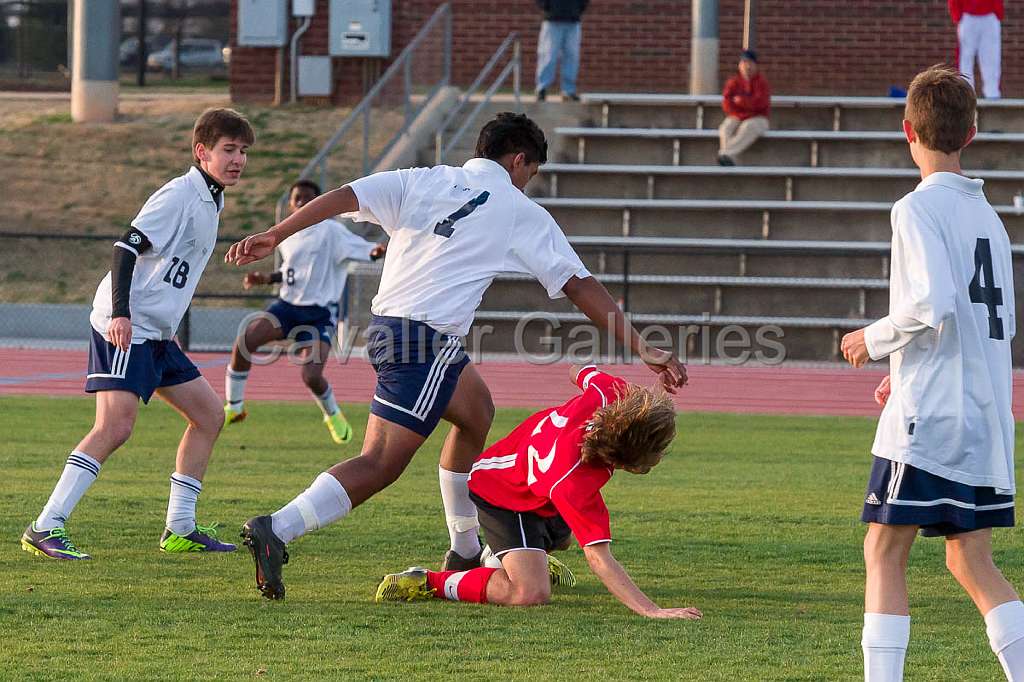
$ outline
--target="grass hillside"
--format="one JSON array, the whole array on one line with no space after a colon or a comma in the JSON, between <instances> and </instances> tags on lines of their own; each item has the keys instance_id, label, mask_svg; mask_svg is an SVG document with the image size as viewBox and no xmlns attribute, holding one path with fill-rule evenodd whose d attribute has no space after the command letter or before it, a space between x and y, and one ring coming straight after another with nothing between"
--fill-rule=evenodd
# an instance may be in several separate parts
<instances>
[{"instance_id":1,"label":"grass hillside","mask_svg":"<svg viewBox=\"0 0 1024 682\"><path fill-rule=\"evenodd\" d=\"M192 123L207 106L229 106L227 95L216 92L163 93L122 96L118 121L110 124L72 124L67 99L0 99L0 185L3 189L0 231L79 235L120 234L152 192L189 167ZM346 108L271 107L239 105L256 129L257 137L241 184L228 192L220 233L234 235L263 229L273 223L275 202L350 111ZM0 238L0 302L87 302L110 263L110 243L90 241L56 242ZM199 290L213 292L239 290L239 273L217 262L226 245L215 256ZM359 142L334 155L330 183L337 186L360 173L361 136ZM378 115L374 145L379 145L396 128L394 118Z\"/></svg>"}]
</instances>

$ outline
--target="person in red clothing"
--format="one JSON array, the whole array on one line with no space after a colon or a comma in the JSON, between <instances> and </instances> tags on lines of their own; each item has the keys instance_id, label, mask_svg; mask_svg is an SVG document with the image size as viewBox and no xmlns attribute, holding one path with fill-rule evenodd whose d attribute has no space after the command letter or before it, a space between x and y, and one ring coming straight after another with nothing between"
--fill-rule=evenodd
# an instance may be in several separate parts
<instances>
[{"instance_id":1,"label":"person in red clothing","mask_svg":"<svg viewBox=\"0 0 1024 682\"><path fill-rule=\"evenodd\" d=\"M409 601L432 598L520 606L543 604L549 600L551 587L548 564L548 552L566 548L574 534L591 568L613 595L636 613L653 618L700 619L702 614L697 608L660 608L637 587L609 550L611 539L608 511L600 492L616 469L645 474L661 460L675 435L675 409L666 394L626 382L589 366L572 370L574 382L583 392L562 405L537 412L481 454L472 467L469 487L489 547L502 568L482 567L464 571L429 571L418 567L384 577L377 590L376 601Z\"/></svg>"},{"instance_id":2,"label":"person in red clothing","mask_svg":"<svg viewBox=\"0 0 1024 682\"><path fill-rule=\"evenodd\" d=\"M1001 22L1004 17L1004 9L1003 0L948 0L949 11L953 22L956 26L959 43L959 70L973 86L976 59L980 67L983 89L983 98L1000 98L1001 56Z\"/></svg>"},{"instance_id":3,"label":"person in red clothing","mask_svg":"<svg viewBox=\"0 0 1024 682\"><path fill-rule=\"evenodd\" d=\"M759 71L756 52L746 49L741 55L738 67L738 74L728 81L723 92L722 105L726 116L719 128L720 147L718 157L719 164L725 166L733 166L737 157L754 143L769 127L770 90L766 79Z\"/></svg>"}]
</instances>

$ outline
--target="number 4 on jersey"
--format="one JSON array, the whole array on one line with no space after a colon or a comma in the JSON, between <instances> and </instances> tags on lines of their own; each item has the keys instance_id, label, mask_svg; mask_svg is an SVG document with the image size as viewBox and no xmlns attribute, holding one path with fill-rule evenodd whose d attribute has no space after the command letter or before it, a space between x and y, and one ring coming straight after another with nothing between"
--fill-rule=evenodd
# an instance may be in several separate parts
<instances>
[{"instance_id":1,"label":"number 4 on jersey","mask_svg":"<svg viewBox=\"0 0 1024 682\"><path fill-rule=\"evenodd\" d=\"M989 337L998 340L1004 340L1003 320L998 317L997 307L1003 304L1002 289L995 285L990 243L988 239L978 238L976 244L976 248L974 257L976 270L969 286L969 294L971 302L985 305L988 311L989 331ZM984 286L981 282L983 276Z\"/></svg>"}]
</instances>

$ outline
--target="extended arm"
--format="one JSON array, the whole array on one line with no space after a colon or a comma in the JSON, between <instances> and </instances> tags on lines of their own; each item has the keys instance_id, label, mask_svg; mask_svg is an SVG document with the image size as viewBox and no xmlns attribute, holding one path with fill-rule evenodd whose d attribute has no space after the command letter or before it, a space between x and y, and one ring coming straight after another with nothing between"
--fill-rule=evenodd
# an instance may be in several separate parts
<instances>
[{"instance_id":1,"label":"extended arm","mask_svg":"<svg viewBox=\"0 0 1024 682\"><path fill-rule=\"evenodd\" d=\"M598 327L610 331L615 338L635 353L654 371L659 373L662 385L668 392L675 393L676 387L684 385L687 381L686 369L671 353L650 346L641 337L603 285L593 277L580 278L573 276L567 281L562 290L569 299Z\"/></svg>"},{"instance_id":2,"label":"extended arm","mask_svg":"<svg viewBox=\"0 0 1024 682\"><path fill-rule=\"evenodd\" d=\"M107 332L107 337L110 342L122 350L127 350L131 342L130 299L132 281L137 258L152 247L150 240L138 228L131 227L119 241L115 242L111 268L111 285L112 305L111 320Z\"/></svg>"},{"instance_id":3,"label":"extended arm","mask_svg":"<svg viewBox=\"0 0 1024 682\"><path fill-rule=\"evenodd\" d=\"M328 218L344 213L351 213L359 210L359 202L353 190L347 185L321 195L266 231L249 237L232 245L225 256L225 262L243 265L257 261L269 255L284 239L301 230L319 223Z\"/></svg>"},{"instance_id":4,"label":"extended arm","mask_svg":"<svg viewBox=\"0 0 1024 682\"><path fill-rule=\"evenodd\" d=\"M700 619L702 614L697 608L660 608L637 587L620 563L613 557L608 542L583 547L590 568L612 594L631 610L646 617L658 618Z\"/></svg>"}]
</instances>

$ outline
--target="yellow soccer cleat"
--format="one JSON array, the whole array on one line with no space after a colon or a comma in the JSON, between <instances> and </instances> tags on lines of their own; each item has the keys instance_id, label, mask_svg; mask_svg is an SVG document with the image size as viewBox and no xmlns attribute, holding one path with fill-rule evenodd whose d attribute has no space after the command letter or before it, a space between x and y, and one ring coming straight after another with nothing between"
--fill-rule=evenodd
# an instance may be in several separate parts
<instances>
[{"instance_id":1,"label":"yellow soccer cleat","mask_svg":"<svg viewBox=\"0 0 1024 682\"><path fill-rule=\"evenodd\" d=\"M384 576L376 591L375 600L379 604L386 601L405 602L429 600L434 597L435 590L428 587L427 570L419 567L411 567L405 571Z\"/></svg>"},{"instance_id":2,"label":"yellow soccer cleat","mask_svg":"<svg viewBox=\"0 0 1024 682\"><path fill-rule=\"evenodd\" d=\"M332 415L325 415L323 420L329 430L332 440L337 444L345 444L352 440L353 432L351 427L340 410Z\"/></svg>"},{"instance_id":3,"label":"yellow soccer cleat","mask_svg":"<svg viewBox=\"0 0 1024 682\"><path fill-rule=\"evenodd\" d=\"M571 588L576 586L576 579L570 568L549 553L547 556L550 581L553 587L564 587Z\"/></svg>"},{"instance_id":4,"label":"yellow soccer cleat","mask_svg":"<svg viewBox=\"0 0 1024 682\"><path fill-rule=\"evenodd\" d=\"M224 408L225 416L225 424L232 424L244 421L247 416L247 412L243 410L239 411L234 410L229 404L225 404Z\"/></svg>"}]
</instances>

